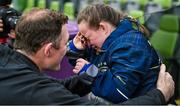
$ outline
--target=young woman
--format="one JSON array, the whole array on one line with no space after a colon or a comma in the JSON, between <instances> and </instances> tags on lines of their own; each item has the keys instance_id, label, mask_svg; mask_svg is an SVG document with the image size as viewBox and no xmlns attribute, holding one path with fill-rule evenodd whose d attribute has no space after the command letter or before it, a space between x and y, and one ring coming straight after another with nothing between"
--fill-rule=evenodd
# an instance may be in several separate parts
<instances>
[{"instance_id":1,"label":"young woman","mask_svg":"<svg viewBox=\"0 0 180 106\"><path fill-rule=\"evenodd\" d=\"M114 103L122 102L134 97L145 94L146 92L155 88L161 62L155 50L151 46L147 39L146 35L148 34L146 30L143 26L138 23L138 21L130 17L128 17L119 12L115 11L114 9L109 6L102 4L96 4L89 6L80 12L77 19L78 22L79 32L73 40L69 42L68 48L68 54L72 52L70 61L76 60L76 64L73 72L80 74L86 72L90 75L95 77L92 87L92 93L96 96L103 98Z\"/></svg>"}]
</instances>

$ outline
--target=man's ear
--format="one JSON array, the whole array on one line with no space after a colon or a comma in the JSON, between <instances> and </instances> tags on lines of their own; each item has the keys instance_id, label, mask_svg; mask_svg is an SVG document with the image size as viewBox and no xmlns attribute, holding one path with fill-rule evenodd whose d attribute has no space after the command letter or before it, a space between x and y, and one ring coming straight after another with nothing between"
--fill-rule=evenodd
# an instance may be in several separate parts
<instances>
[{"instance_id":1,"label":"man's ear","mask_svg":"<svg viewBox=\"0 0 180 106\"><path fill-rule=\"evenodd\" d=\"M45 45L44 50L44 55L48 57L52 55L52 51L53 45L52 43L49 43Z\"/></svg>"}]
</instances>

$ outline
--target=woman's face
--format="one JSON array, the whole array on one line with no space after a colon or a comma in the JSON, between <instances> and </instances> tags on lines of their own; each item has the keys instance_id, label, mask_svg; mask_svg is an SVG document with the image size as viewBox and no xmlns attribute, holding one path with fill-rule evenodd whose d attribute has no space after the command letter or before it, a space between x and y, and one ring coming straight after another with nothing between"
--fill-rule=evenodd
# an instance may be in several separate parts
<instances>
[{"instance_id":1,"label":"woman's face","mask_svg":"<svg viewBox=\"0 0 180 106\"><path fill-rule=\"evenodd\" d=\"M88 39L88 45L89 45L94 48L101 48L101 47L104 42L105 36L103 31L99 29L94 29L89 27L88 23L85 21L81 21L79 25L78 24L79 30L79 31L82 35Z\"/></svg>"}]
</instances>

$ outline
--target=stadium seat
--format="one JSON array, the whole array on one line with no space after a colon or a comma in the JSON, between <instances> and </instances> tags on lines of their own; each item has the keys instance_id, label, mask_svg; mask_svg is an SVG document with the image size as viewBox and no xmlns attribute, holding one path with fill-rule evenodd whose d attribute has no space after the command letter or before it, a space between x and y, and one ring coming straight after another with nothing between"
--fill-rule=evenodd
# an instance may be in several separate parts
<instances>
[{"instance_id":1,"label":"stadium seat","mask_svg":"<svg viewBox=\"0 0 180 106\"><path fill-rule=\"evenodd\" d=\"M27 0L27 6L25 10L23 11L29 11L33 6L34 8L34 0Z\"/></svg>"},{"instance_id":2,"label":"stadium seat","mask_svg":"<svg viewBox=\"0 0 180 106\"><path fill-rule=\"evenodd\" d=\"M38 4L37 7L41 8L45 8L46 4L46 1L44 0L38 0Z\"/></svg>"},{"instance_id":3,"label":"stadium seat","mask_svg":"<svg viewBox=\"0 0 180 106\"><path fill-rule=\"evenodd\" d=\"M13 0L13 2L12 3L14 8L19 11L23 12L23 11L27 6L27 0Z\"/></svg>"},{"instance_id":4,"label":"stadium seat","mask_svg":"<svg viewBox=\"0 0 180 106\"><path fill-rule=\"evenodd\" d=\"M117 10L120 10L121 8L120 1L118 0L111 0L111 2L110 0L108 4L113 8Z\"/></svg>"},{"instance_id":5,"label":"stadium seat","mask_svg":"<svg viewBox=\"0 0 180 106\"><path fill-rule=\"evenodd\" d=\"M149 1L145 7L145 11L144 9L145 13L153 13L159 11L163 10L162 9L162 6L159 4L155 2L151 1L150 3Z\"/></svg>"},{"instance_id":6,"label":"stadium seat","mask_svg":"<svg viewBox=\"0 0 180 106\"><path fill-rule=\"evenodd\" d=\"M60 7L58 1L52 1L50 5L50 9L59 11Z\"/></svg>"},{"instance_id":7,"label":"stadium seat","mask_svg":"<svg viewBox=\"0 0 180 106\"><path fill-rule=\"evenodd\" d=\"M46 8L53 9L63 12L64 10L64 3L69 0L45 0L46 2Z\"/></svg>"},{"instance_id":8,"label":"stadium seat","mask_svg":"<svg viewBox=\"0 0 180 106\"><path fill-rule=\"evenodd\" d=\"M126 4L128 0L119 0L121 5L122 5Z\"/></svg>"},{"instance_id":9,"label":"stadium seat","mask_svg":"<svg viewBox=\"0 0 180 106\"><path fill-rule=\"evenodd\" d=\"M128 0L119 0L120 2L120 6L122 10L125 10L126 6Z\"/></svg>"},{"instance_id":10,"label":"stadium seat","mask_svg":"<svg viewBox=\"0 0 180 106\"><path fill-rule=\"evenodd\" d=\"M144 10L145 4L146 6L149 0L139 0L139 4L140 4L142 10Z\"/></svg>"},{"instance_id":11,"label":"stadium seat","mask_svg":"<svg viewBox=\"0 0 180 106\"><path fill-rule=\"evenodd\" d=\"M66 2L64 5L64 13L68 16L70 20L73 20L75 18L74 15L74 4L71 2Z\"/></svg>"},{"instance_id":12,"label":"stadium seat","mask_svg":"<svg viewBox=\"0 0 180 106\"><path fill-rule=\"evenodd\" d=\"M172 0L167 0L162 2L162 7L165 8L170 8L172 5Z\"/></svg>"},{"instance_id":13,"label":"stadium seat","mask_svg":"<svg viewBox=\"0 0 180 106\"><path fill-rule=\"evenodd\" d=\"M140 10L132 10L132 12L131 10L129 14L135 18L138 19L141 24L144 24L144 12Z\"/></svg>"},{"instance_id":14,"label":"stadium seat","mask_svg":"<svg viewBox=\"0 0 180 106\"><path fill-rule=\"evenodd\" d=\"M164 8L170 8L172 5L172 0L153 0L153 2L154 2L161 5L163 9Z\"/></svg>"},{"instance_id":15,"label":"stadium seat","mask_svg":"<svg viewBox=\"0 0 180 106\"><path fill-rule=\"evenodd\" d=\"M179 29L179 27L178 16L174 15L166 14L167 15L163 15L160 21L160 26L158 30L154 33L150 39L150 41L155 49L157 50L164 60L165 64L167 65L169 64L168 59L169 59L173 58L175 46L176 46L177 41L179 34L178 35Z\"/></svg>"},{"instance_id":16,"label":"stadium seat","mask_svg":"<svg viewBox=\"0 0 180 106\"><path fill-rule=\"evenodd\" d=\"M128 13L133 10L139 10L140 9L140 5L138 1L134 0L131 0L127 1L125 9L125 11L129 12Z\"/></svg>"}]
</instances>

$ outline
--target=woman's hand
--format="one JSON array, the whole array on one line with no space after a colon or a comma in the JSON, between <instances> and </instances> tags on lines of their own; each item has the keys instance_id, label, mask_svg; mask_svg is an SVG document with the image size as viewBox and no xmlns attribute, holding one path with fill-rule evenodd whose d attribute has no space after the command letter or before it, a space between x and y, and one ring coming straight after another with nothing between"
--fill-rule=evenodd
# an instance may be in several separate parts
<instances>
[{"instance_id":1,"label":"woman's hand","mask_svg":"<svg viewBox=\"0 0 180 106\"><path fill-rule=\"evenodd\" d=\"M79 59L77 59L76 64L76 65L73 70L74 73L78 74L84 66L85 64L89 64L89 62L81 58Z\"/></svg>"},{"instance_id":2,"label":"woman's hand","mask_svg":"<svg viewBox=\"0 0 180 106\"><path fill-rule=\"evenodd\" d=\"M87 40L79 31L78 33L73 40L73 42L76 48L80 50L84 50L86 48L87 44Z\"/></svg>"}]
</instances>

